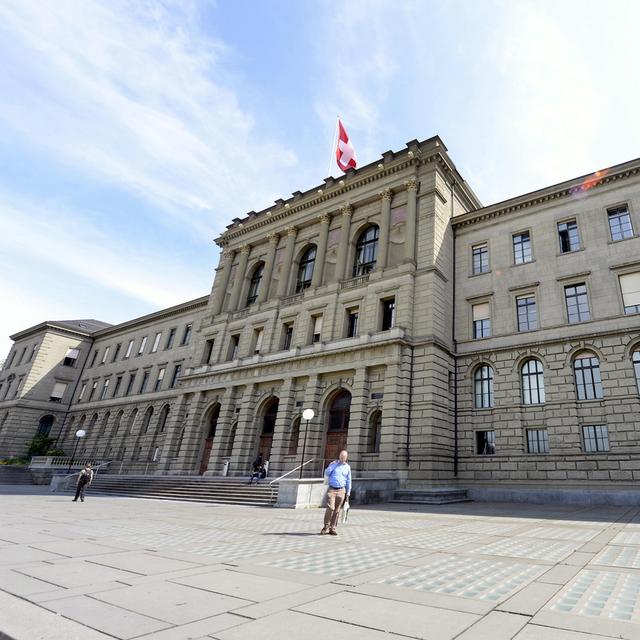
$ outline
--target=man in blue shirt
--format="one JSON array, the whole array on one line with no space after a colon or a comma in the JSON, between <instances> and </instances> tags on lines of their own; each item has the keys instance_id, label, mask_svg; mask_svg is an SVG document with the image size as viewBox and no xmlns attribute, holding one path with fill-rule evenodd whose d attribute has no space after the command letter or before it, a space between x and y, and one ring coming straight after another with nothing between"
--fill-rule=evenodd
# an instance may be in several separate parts
<instances>
[{"instance_id":1,"label":"man in blue shirt","mask_svg":"<svg viewBox=\"0 0 640 640\"><path fill-rule=\"evenodd\" d=\"M345 501L350 496L352 478L351 473L351 469L347 462L348 454L346 450L340 452L338 460L333 461L326 469L324 474L329 486L327 496L327 507L324 518L324 526L320 534L338 535L336 530L341 509Z\"/></svg>"}]
</instances>

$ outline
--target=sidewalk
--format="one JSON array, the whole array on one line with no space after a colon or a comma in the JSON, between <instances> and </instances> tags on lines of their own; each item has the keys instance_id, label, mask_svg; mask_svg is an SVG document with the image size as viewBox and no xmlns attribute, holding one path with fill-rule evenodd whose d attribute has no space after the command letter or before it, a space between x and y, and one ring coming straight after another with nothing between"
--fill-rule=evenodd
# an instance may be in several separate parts
<instances>
[{"instance_id":1,"label":"sidewalk","mask_svg":"<svg viewBox=\"0 0 640 640\"><path fill-rule=\"evenodd\" d=\"M636 508L580 507L467 503L420 508L411 505L353 508L338 537L318 536L322 518L320 511L297 511L88 496L85 503L72 503L70 497L26 488L0 487L0 637L16 640L92 640L111 638L159 640L215 639L219 640L280 639L388 640L403 637L439 640L605 640L609 638L640 639L640 510Z\"/></svg>"}]
</instances>

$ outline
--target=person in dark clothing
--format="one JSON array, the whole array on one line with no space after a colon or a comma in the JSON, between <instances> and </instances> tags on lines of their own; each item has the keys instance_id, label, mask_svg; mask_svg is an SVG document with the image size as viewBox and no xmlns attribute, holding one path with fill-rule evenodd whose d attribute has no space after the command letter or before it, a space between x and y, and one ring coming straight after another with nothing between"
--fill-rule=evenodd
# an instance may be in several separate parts
<instances>
[{"instance_id":1,"label":"person in dark clothing","mask_svg":"<svg viewBox=\"0 0 640 640\"><path fill-rule=\"evenodd\" d=\"M81 502L84 502L84 497L86 488L92 483L93 477L93 471L90 464L88 462L83 469L79 473L76 487L76 491L75 496L73 500L75 502L80 498Z\"/></svg>"},{"instance_id":2,"label":"person in dark clothing","mask_svg":"<svg viewBox=\"0 0 640 640\"><path fill-rule=\"evenodd\" d=\"M257 485L260 479L265 477L264 470L264 465L262 455L258 454L252 465L252 473L248 484L252 484L253 480L255 479Z\"/></svg>"}]
</instances>

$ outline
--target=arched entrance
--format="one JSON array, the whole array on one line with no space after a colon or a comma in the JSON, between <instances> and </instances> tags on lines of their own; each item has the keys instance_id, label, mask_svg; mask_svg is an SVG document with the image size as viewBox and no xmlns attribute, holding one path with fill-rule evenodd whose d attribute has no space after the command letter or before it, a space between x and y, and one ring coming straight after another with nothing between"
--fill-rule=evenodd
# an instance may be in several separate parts
<instances>
[{"instance_id":1,"label":"arched entrance","mask_svg":"<svg viewBox=\"0 0 640 640\"><path fill-rule=\"evenodd\" d=\"M220 412L220 404L216 404L211 410L208 422L208 432L204 444L199 473L203 475L207 470L210 458Z\"/></svg>"},{"instance_id":2,"label":"arched entrance","mask_svg":"<svg viewBox=\"0 0 640 640\"><path fill-rule=\"evenodd\" d=\"M258 454L262 455L263 462L269 461L279 403L279 399L275 396L265 405L261 425L261 432L258 450Z\"/></svg>"},{"instance_id":3,"label":"arched entrance","mask_svg":"<svg viewBox=\"0 0 640 640\"><path fill-rule=\"evenodd\" d=\"M327 416L328 421L324 455L325 465L337 458L340 451L346 448L350 413L350 406L352 397L349 391L343 389L334 395L329 405Z\"/></svg>"},{"instance_id":4,"label":"arched entrance","mask_svg":"<svg viewBox=\"0 0 640 640\"><path fill-rule=\"evenodd\" d=\"M38 428L37 435L49 436L54 422L54 415L45 415L40 418Z\"/></svg>"}]
</instances>

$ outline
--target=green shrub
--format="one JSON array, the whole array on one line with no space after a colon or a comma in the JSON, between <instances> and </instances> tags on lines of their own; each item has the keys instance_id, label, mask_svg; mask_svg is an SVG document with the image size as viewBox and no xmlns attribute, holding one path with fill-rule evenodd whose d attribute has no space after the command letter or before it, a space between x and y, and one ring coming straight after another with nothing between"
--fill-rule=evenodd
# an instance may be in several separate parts
<instances>
[{"instance_id":1,"label":"green shrub","mask_svg":"<svg viewBox=\"0 0 640 640\"><path fill-rule=\"evenodd\" d=\"M55 443L54 439L44 434L35 435L32 440L27 453L30 457L37 456L57 456L55 457L65 456L64 451L59 448L54 447Z\"/></svg>"}]
</instances>

